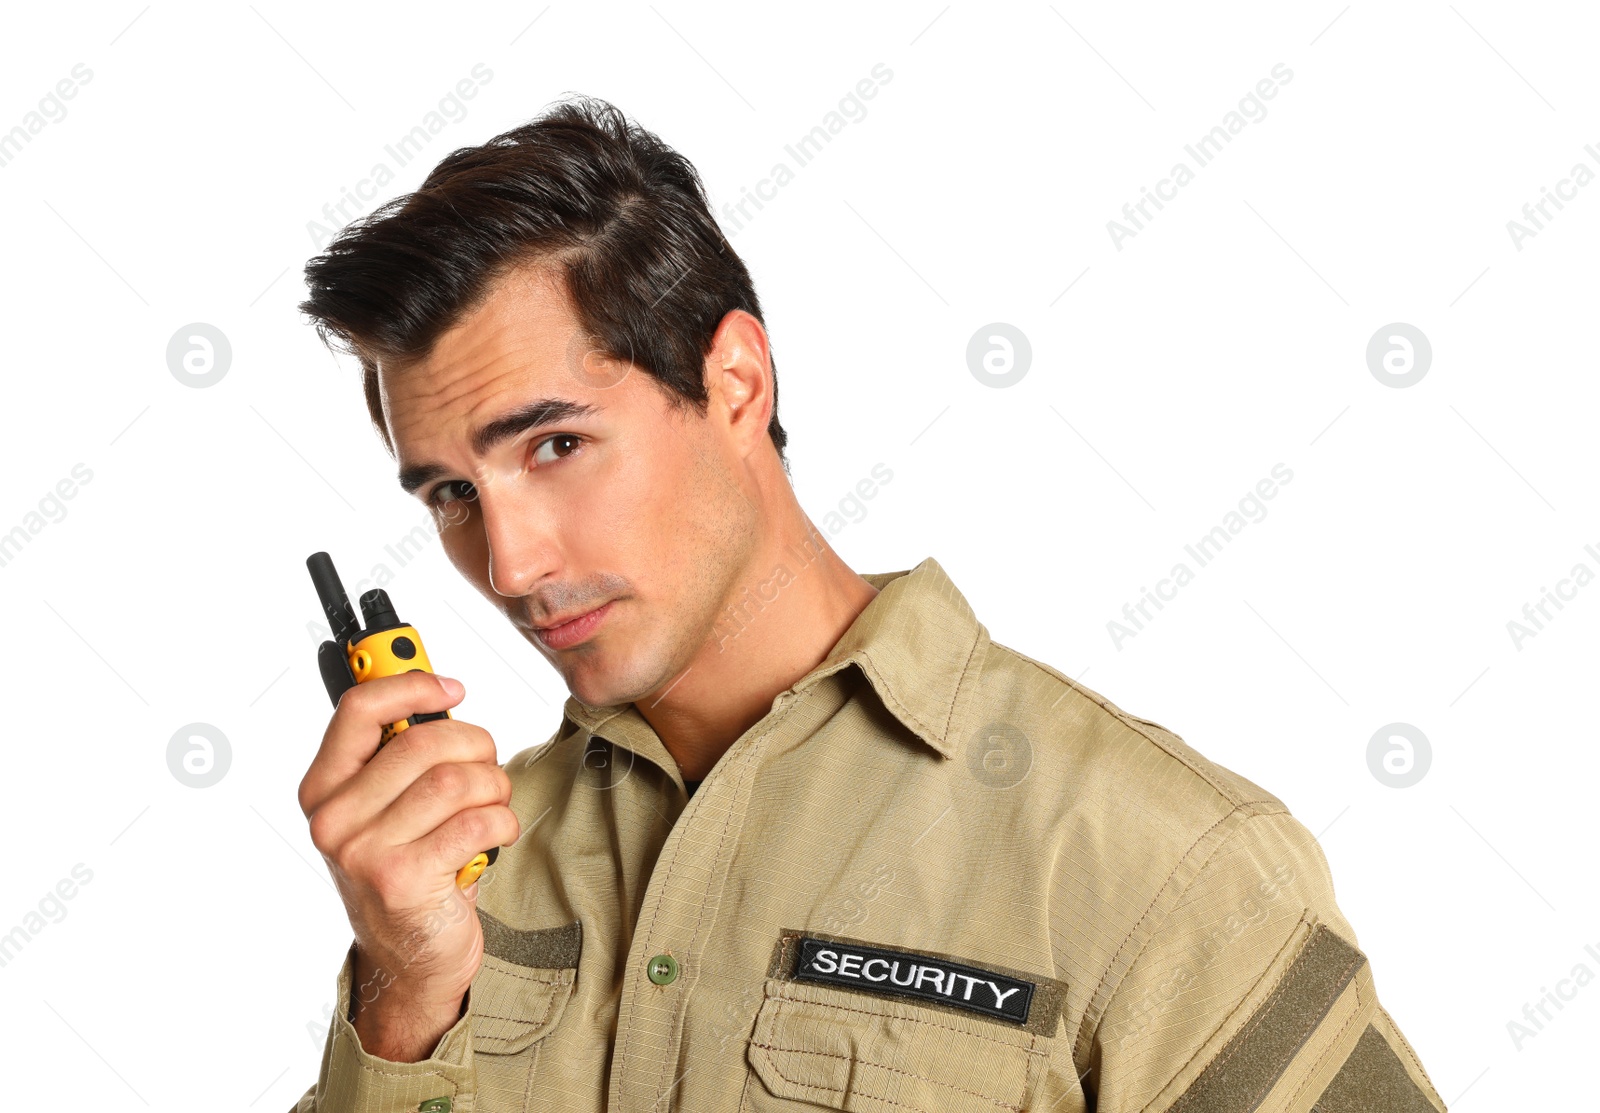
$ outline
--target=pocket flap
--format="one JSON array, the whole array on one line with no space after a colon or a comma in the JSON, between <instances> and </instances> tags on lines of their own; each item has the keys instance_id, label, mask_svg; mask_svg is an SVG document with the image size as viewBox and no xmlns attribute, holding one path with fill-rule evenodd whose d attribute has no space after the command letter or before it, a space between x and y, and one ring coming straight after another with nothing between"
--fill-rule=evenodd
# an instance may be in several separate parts
<instances>
[{"instance_id":1,"label":"pocket flap","mask_svg":"<svg viewBox=\"0 0 1600 1113\"><path fill-rule=\"evenodd\" d=\"M748 1052L751 1067L772 1095L857 1113L990 1113L1028 1110L1045 1071L1048 1037L913 1004L778 978L768 978Z\"/></svg>"}]
</instances>

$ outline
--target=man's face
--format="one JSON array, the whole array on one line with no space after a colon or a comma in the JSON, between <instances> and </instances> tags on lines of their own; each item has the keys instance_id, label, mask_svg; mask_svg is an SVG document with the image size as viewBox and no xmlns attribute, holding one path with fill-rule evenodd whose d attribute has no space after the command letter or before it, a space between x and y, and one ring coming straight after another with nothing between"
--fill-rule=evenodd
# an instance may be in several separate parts
<instances>
[{"instance_id":1,"label":"man's face","mask_svg":"<svg viewBox=\"0 0 1600 1113\"><path fill-rule=\"evenodd\" d=\"M667 394L647 372L593 353L553 272L541 268L514 271L419 364L399 370L379 369L379 393L405 485L437 513L442 544L451 561L561 673L573 695L593 707L628 702L670 686L702 648L756 545L756 513L725 426L670 406ZM530 426L527 419L509 421L493 445L475 446L474 434L539 402L554 403L557 415Z\"/></svg>"}]
</instances>

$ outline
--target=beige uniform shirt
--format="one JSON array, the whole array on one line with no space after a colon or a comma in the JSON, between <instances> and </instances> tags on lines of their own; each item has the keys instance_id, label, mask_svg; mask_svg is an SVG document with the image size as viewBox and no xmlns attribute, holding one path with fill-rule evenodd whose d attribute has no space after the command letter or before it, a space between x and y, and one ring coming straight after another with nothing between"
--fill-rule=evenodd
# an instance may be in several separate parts
<instances>
[{"instance_id":1,"label":"beige uniform shirt","mask_svg":"<svg viewBox=\"0 0 1600 1113\"><path fill-rule=\"evenodd\" d=\"M1374 974L1338 906L1320 846L1276 797L1197 753L1165 728L1130 715L1049 667L992 641L942 567L930 557L910 571L865 576L880 591L830 653L730 747L690 798L672 757L632 704L592 709L571 698L553 739L507 761L523 835L484 876L478 904L487 951L461 1018L423 1063L391 1063L364 1052L349 1021L351 958L338 975L338 1004L317 1081L295 1107L302 1113L567 1111L751 1113L829 1109L875 1113L1372 1111L1426 1113L1445 1110L1421 1064L1376 997Z\"/></svg>"}]
</instances>

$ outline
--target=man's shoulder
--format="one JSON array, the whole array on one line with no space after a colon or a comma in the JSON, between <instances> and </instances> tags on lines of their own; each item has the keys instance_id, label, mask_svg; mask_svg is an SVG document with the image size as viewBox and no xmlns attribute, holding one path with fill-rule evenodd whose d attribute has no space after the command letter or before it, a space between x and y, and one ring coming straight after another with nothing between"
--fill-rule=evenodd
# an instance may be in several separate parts
<instances>
[{"instance_id":1,"label":"man's shoulder","mask_svg":"<svg viewBox=\"0 0 1600 1113\"><path fill-rule=\"evenodd\" d=\"M1170 728L1123 710L1109 699L1049 665L1005 645L989 641L966 713L976 740L989 730L1008 735L1014 729L1030 751L1029 758L1043 788L1068 785L1079 798L1121 801L1121 821L1133 825L1144 815L1165 828L1210 826L1232 815L1265 814L1288 811L1281 800L1244 776L1206 757Z\"/></svg>"}]
</instances>

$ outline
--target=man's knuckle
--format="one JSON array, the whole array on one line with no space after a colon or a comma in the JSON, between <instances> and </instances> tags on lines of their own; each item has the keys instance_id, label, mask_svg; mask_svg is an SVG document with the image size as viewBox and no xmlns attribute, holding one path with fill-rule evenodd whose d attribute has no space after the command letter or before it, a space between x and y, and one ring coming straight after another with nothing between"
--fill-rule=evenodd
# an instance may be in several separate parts
<instances>
[{"instance_id":1,"label":"man's knuckle","mask_svg":"<svg viewBox=\"0 0 1600 1113\"><path fill-rule=\"evenodd\" d=\"M467 789L467 776L459 766L452 764L440 764L432 767L426 775L429 789L435 796L448 799L458 797Z\"/></svg>"},{"instance_id":2,"label":"man's knuckle","mask_svg":"<svg viewBox=\"0 0 1600 1113\"><path fill-rule=\"evenodd\" d=\"M455 824L455 836L470 846L476 846L484 834L484 824L481 811L475 809L457 813Z\"/></svg>"},{"instance_id":3,"label":"man's knuckle","mask_svg":"<svg viewBox=\"0 0 1600 1113\"><path fill-rule=\"evenodd\" d=\"M498 822L496 826L497 833L502 836L498 845L508 845L516 841L520 837L521 831L520 821L513 810L508 807L502 806L495 811Z\"/></svg>"},{"instance_id":4,"label":"man's knuckle","mask_svg":"<svg viewBox=\"0 0 1600 1113\"><path fill-rule=\"evenodd\" d=\"M408 872L405 863L395 856L387 855L377 859L368 866L367 884L385 907L391 909L398 906L397 898L406 882Z\"/></svg>"},{"instance_id":5,"label":"man's knuckle","mask_svg":"<svg viewBox=\"0 0 1600 1113\"><path fill-rule=\"evenodd\" d=\"M309 815L308 828L313 845L322 853L327 853L334 849L338 828L338 821L333 809L326 805L315 810Z\"/></svg>"},{"instance_id":6,"label":"man's knuckle","mask_svg":"<svg viewBox=\"0 0 1600 1113\"><path fill-rule=\"evenodd\" d=\"M343 877L358 878L361 862L359 848L351 841L347 841L337 846L321 851Z\"/></svg>"}]
</instances>

